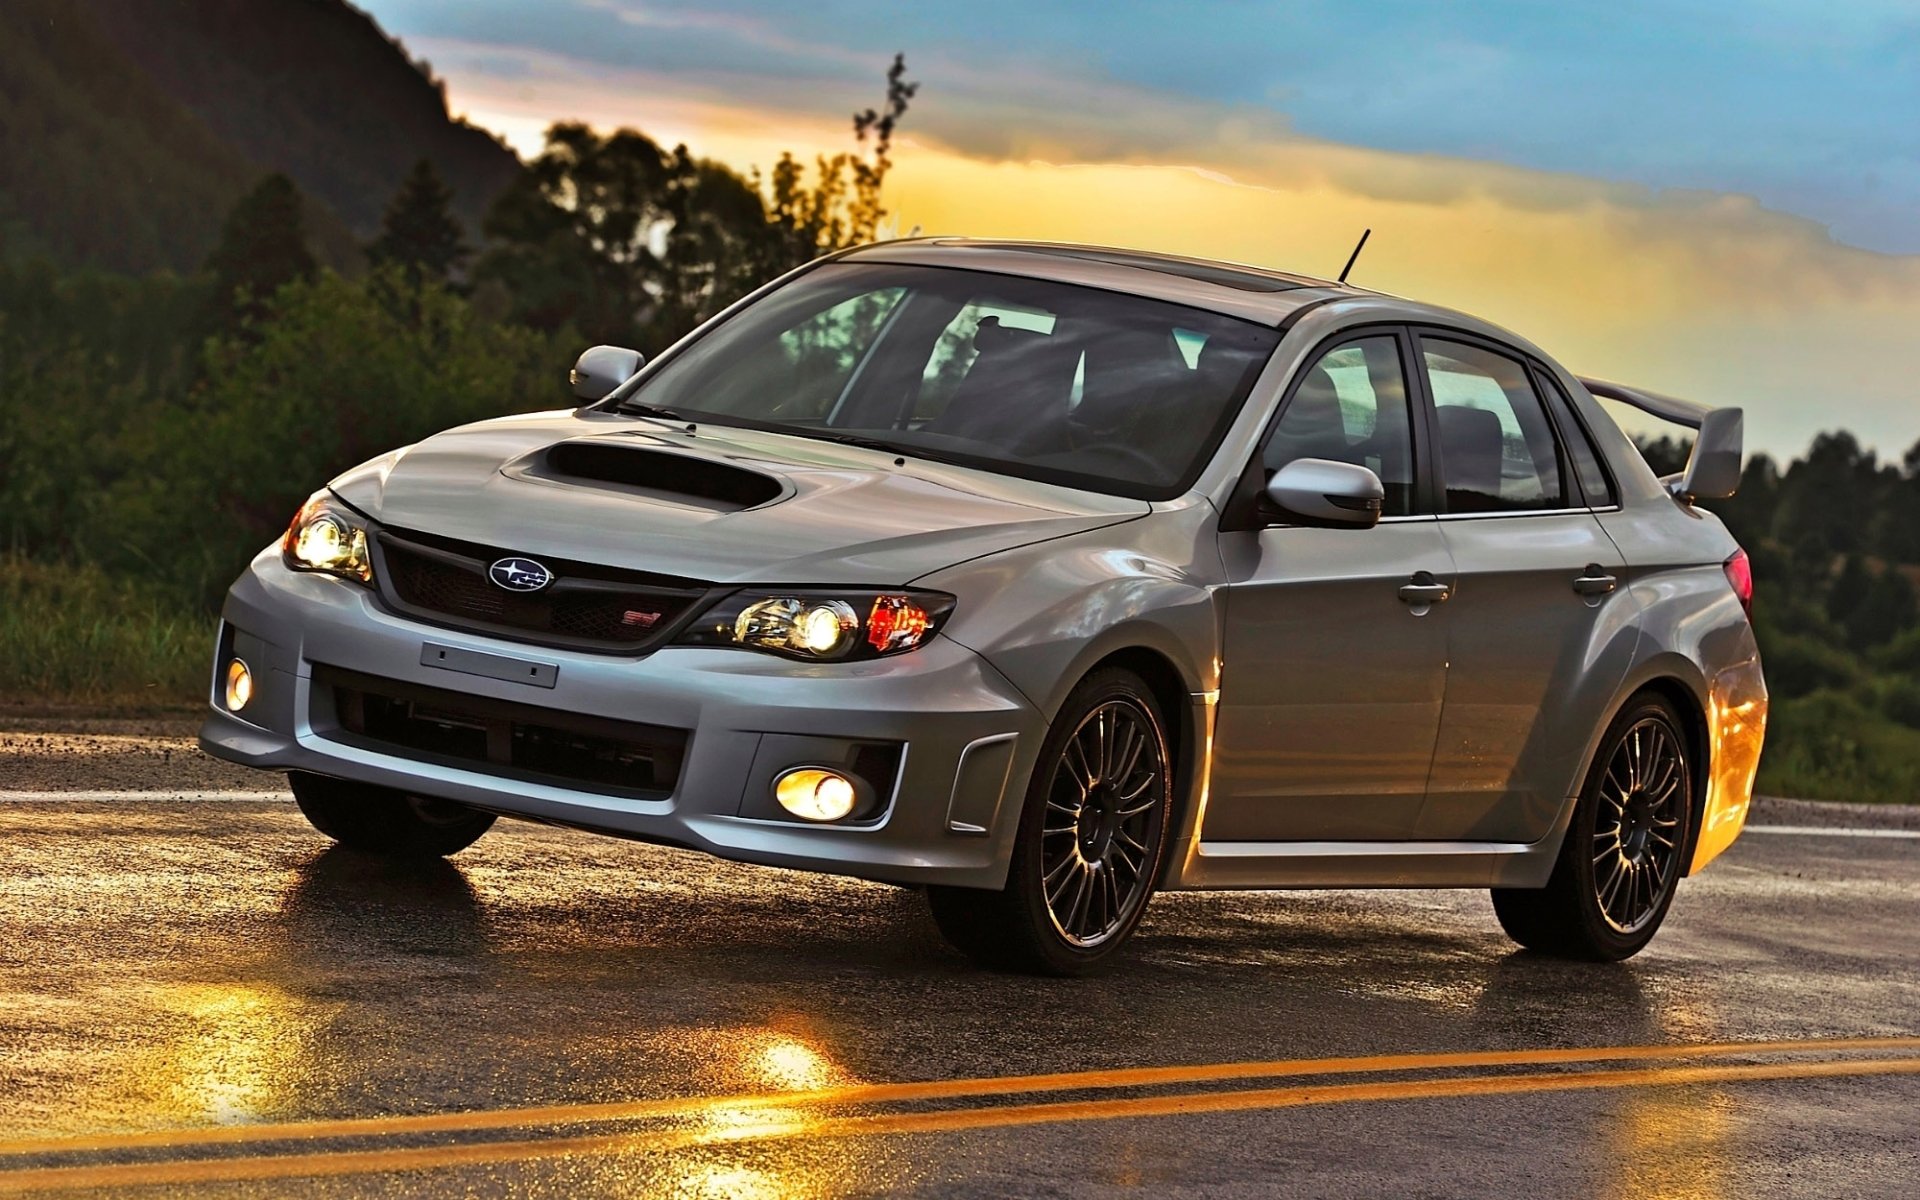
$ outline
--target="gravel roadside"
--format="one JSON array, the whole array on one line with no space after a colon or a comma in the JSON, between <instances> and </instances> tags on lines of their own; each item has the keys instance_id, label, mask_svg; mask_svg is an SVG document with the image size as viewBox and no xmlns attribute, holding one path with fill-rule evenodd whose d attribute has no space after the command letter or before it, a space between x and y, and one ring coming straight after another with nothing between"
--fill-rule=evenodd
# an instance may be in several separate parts
<instances>
[{"instance_id":1,"label":"gravel roadside","mask_svg":"<svg viewBox=\"0 0 1920 1200\"><path fill-rule=\"evenodd\" d=\"M84 732L41 730L0 731L0 791L101 791L170 793L208 791L254 791L278 789L283 782L278 775L233 765L210 757L198 748L193 723L175 722L71 722L88 728ZM118 725L141 725L140 731L105 731Z\"/></svg>"}]
</instances>

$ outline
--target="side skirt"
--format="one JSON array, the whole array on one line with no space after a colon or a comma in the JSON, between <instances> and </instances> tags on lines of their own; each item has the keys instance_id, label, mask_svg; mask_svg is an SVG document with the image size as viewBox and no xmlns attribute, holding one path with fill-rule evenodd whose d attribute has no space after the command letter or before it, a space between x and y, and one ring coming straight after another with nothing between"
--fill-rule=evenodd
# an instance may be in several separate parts
<instances>
[{"instance_id":1,"label":"side skirt","mask_svg":"<svg viewBox=\"0 0 1920 1200\"><path fill-rule=\"evenodd\" d=\"M1169 886L1179 889L1453 888L1543 887L1562 839L1557 834L1534 844L1451 842L1199 842L1180 879Z\"/></svg>"},{"instance_id":2,"label":"side skirt","mask_svg":"<svg viewBox=\"0 0 1920 1200\"><path fill-rule=\"evenodd\" d=\"M1535 843L1442 841L1368 842L1219 842L1196 837L1161 884L1162 890L1239 890L1543 887L1549 878L1567 832L1574 806L1570 800L1550 833Z\"/></svg>"}]
</instances>

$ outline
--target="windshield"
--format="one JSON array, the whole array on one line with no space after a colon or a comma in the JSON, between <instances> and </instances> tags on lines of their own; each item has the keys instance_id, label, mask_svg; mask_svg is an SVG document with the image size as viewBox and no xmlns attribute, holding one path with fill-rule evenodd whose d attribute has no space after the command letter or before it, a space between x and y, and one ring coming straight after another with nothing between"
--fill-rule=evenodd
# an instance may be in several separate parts
<instances>
[{"instance_id":1,"label":"windshield","mask_svg":"<svg viewBox=\"0 0 1920 1200\"><path fill-rule=\"evenodd\" d=\"M1141 498L1169 499L1190 486L1279 339L1275 330L1201 310L1120 293L1031 279L944 268L843 264L823 267L772 293L646 374L614 405L669 410L675 415L844 440L1045 481Z\"/></svg>"}]
</instances>

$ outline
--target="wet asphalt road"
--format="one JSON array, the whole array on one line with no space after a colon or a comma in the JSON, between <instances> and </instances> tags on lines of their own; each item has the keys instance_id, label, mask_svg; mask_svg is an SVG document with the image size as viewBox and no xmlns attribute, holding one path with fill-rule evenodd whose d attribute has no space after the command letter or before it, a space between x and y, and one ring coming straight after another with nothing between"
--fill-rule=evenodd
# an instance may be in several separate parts
<instances>
[{"instance_id":1,"label":"wet asphalt road","mask_svg":"<svg viewBox=\"0 0 1920 1200\"><path fill-rule=\"evenodd\" d=\"M80 1185L103 1194L564 1196L1171 1195L1915 1196L1920 1184L1920 1074L1920 1042L1862 1051L1803 1046L1804 1039L1920 1036L1920 839L1750 833L1714 868L1686 884L1664 934L1638 959L1616 966L1567 965L1513 952L1482 893L1162 895L1120 971L1092 981L1042 980L981 974L941 944L916 892L735 864L508 821L449 864L400 869L327 848L286 802L57 799L0 801L0 1189ZM1113 1073L1132 1067L1490 1051L1489 1061L1333 1064L1333 1074L1156 1079ZM1511 1051L1781 1040L1795 1046L1711 1056L1537 1064ZM1103 1071L1041 1092L1006 1083L768 1099L825 1088ZM208 1128L381 1118L268 1132L272 1141L207 1142ZM421 1130L395 1117L466 1113Z\"/></svg>"}]
</instances>

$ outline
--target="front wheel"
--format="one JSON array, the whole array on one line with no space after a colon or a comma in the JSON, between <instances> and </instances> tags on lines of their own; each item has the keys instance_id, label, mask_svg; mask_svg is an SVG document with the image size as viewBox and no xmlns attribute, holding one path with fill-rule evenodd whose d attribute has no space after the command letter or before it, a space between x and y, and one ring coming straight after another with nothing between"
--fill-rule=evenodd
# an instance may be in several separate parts
<instances>
[{"instance_id":1,"label":"front wheel","mask_svg":"<svg viewBox=\"0 0 1920 1200\"><path fill-rule=\"evenodd\" d=\"M1581 793L1562 851L1544 889L1496 888L1491 892L1495 911L1505 931L1523 947L1558 956L1593 961L1618 961L1639 952L1652 938L1669 910L1681 875L1693 817L1694 773L1688 746L1673 706L1661 697L1645 695L1628 704L1607 729Z\"/></svg>"},{"instance_id":2,"label":"front wheel","mask_svg":"<svg viewBox=\"0 0 1920 1200\"><path fill-rule=\"evenodd\" d=\"M1134 931L1150 898L1163 856L1172 792L1172 762L1162 714L1146 685L1131 672L1109 668L1090 675L1071 694L1042 745L1024 803L1006 886L999 891L933 886L927 890L934 918L947 939L983 965L1051 975L1083 974L1108 960Z\"/></svg>"},{"instance_id":3,"label":"front wheel","mask_svg":"<svg viewBox=\"0 0 1920 1200\"><path fill-rule=\"evenodd\" d=\"M450 855L472 844L492 826L496 816L455 802L412 795L406 792L294 771L287 776L298 807L315 828L349 849L396 858L440 857Z\"/></svg>"}]
</instances>

